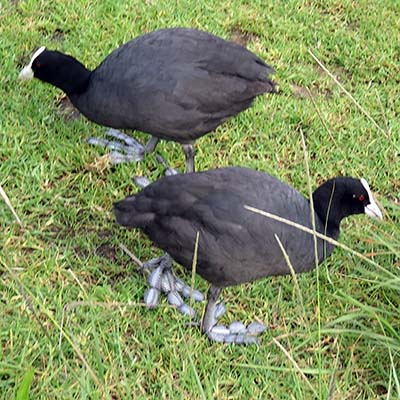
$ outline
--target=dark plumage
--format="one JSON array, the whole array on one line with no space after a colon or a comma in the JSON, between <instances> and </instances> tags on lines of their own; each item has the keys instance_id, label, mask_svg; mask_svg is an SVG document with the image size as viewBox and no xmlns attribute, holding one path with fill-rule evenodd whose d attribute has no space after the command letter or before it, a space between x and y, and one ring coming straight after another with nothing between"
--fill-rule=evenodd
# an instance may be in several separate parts
<instances>
[{"instance_id":1,"label":"dark plumage","mask_svg":"<svg viewBox=\"0 0 400 400\"><path fill-rule=\"evenodd\" d=\"M256 96L268 92L274 92L275 85L267 76L274 71L264 61L243 47L205 32L192 29L176 28L160 30L146 34L126 43L114 51L93 71L89 71L78 61L72 57L56 51L43 50L36 52L29 65L21 72L21 77L34 77L58 87L68 95L74 105L89 119L99 124L115 128L137 129L159 138L176 141L186 146L185 153L189 159L187 166L191 169L190 160L192 148L188 148L196 139L213 130L227 119L248 108Z\"/></svg>"},{"instance_id":2,"label":"dark plumage","mask_svg":"<svg viewBox=\"0 0 400 400\"><path fill-rule=\"evenodd\" d=\"M166 252L187 269L191 269L196 233L200 233L196 272L213 285L214 291L224 287L253 281L268 276L290 274L289 269L274 235L278 236L284 247L296 272L308 271L315 267L314 244L313 236L289 225L264 217L245 209L246 204L311 228L311 211L309 201L292 187L267 174L244 168L232 167L191 174L177 175L163 178L145 188L137 195L115 203L114 209L118 223L127 227L137 227L143 230L155 244ZM339 237L339 226L342 219L353 214L366 213L371 216L382 217L366 181L348 177L338 177L327 181L316 190L313 195L317 231L335 239ZM318 238L318 257L320 262L330 255L334 246Z\"/></svg>"}]
</instances>

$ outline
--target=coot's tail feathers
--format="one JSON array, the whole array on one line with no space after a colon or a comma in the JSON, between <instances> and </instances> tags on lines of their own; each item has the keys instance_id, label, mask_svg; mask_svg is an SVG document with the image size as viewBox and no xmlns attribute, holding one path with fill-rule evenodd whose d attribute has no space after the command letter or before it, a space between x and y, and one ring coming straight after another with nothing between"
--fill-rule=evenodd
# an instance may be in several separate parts
<instances>
[{"instance_id":1,"label":"coot's tail feathers","mask_svg":"<svg viewBox=\"0 0 400 400\"><path fill-rule=\"evenodd\" d=\"M123 200L114 203L114 208L113 206L114 213L116 217L117 223L123 226L127 227L132 226L132 216L134 212L134 206L135 198L133 195L132 197L128 197Z\"/></svg>"},{"instance_id":2,"label":"coot's tail feathers","mask_svg":"<svg viewBox=\"0 0 400 400\"><path fill-rule=\"evenodd\" d=\"M123 226L128 227L137 227L144 228L149 221L153 218L153 214L145 211L140 212L135 196L131 196L115 203L113 208L117 223Z\"/></svg>"},{"instance_id":3,"label":"coot's tail feathers","mask_svg":"<svg viewBox=\"0 0 400 400\"><path fill-rule=\"evenodd\" d=\"M268 80L262 82L262 85L260 85L262 89L262 93L274 93L274 94L278 93L277 84L273 81L268 79Z\"/></svg>"},{"instance_id":4,"label":"coot's tail feathers","mask_svg":"<svg viewBox=\"0 0 400 400\"><path fill-rule=\"evenodd\" d=\"M254 99L254 97L267 93L271 93L275 94L278 93L277 86L277 85L274 81L267 79L265 80L260 80L249 82L247 84L247 89L246 96L250 99Z\"/></svg>"}]
</instances>

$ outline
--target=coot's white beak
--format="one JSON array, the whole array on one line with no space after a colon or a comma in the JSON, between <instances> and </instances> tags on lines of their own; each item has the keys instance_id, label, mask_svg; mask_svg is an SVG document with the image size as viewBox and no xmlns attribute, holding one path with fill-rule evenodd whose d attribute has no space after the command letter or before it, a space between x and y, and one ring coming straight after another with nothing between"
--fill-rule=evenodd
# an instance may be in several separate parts
<instances>
[{"instance_id":1,"label":"coot's white beak","mask_svg":"<svg viewBox=\"0 0 400 400\"><path fill-rule=\"evenodd\" d=\"M365 213L369 216L375 218L383 219L383 216L381 211L375 202L376 201L374 201L366 206L365 207Z\"/></svg>"},{"instance_id":2,"label":"coot's white beak","mask_svg":"<svg viewBox=\"0 0 400 400\"><path fill-rule=\"evenodd\" d=\"M19 74L18 78L21 80L28 80L33 78L34 76L33 71L31 67L32 66L28 64L23 68Z\"/></svg>"},{"instance_id":3,"label":"coot's white beak","mask_svg":"<svg viewBox=\"0 0 400 400\"><path fill-rule=\"evenodd\" d=\"M370 202L367 206L366 204L364 211L369 217L383 219L383 216L381 211L375 201L369 186L366 180L365 179L361 179L362 184L366 190L367 191Z\"/></svg>"},{"instance_id":4,"label":"coot's white beak","mask_svg":"<svg viewBox=\"0 0 400 400\"><path fill-rule=\"evenodd\" d=\"M32 68L32 65L34 61L46 48L43 46L42 46L34 53L29 63L23 68L19 74L19 79L22 80L26 80L31 79L35 76L34 75Z\"/></svg>"}]
</instances>

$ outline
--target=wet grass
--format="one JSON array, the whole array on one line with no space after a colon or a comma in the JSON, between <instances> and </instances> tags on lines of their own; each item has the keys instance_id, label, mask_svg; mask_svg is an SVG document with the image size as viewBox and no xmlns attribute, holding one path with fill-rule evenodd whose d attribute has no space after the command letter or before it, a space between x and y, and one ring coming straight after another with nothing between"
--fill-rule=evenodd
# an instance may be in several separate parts
<instances>
[{"instance_id":1,"label":"wet grass","mask_svg":"<svg viewBox=\"0 0 400 400\"><path fill-rule=\"evenodd\" d=\"M397 2L309 1L242 2L237 0L194 2L119 1L85 2L81 0L50 2L37 0L12 2L0 2L0 99L0 183L23 225L19 225L6 202L0 199L0 296L0 397L6 399L13 398L31 369L35 372L30 391L32 398L93 399L207 398L226 399L394 399L400 395L399 370L400 227L399 47L395 39L399 29ZM296 277L298 286L291 277L274 278L225 290L224 297L229 306L225 321L263 319L270 327L260 347L236 347L210 343L194 328L187 328L185 318L164 305L150 312L141 305L146 282L119 244L124 243L143 261L159 253L140 232L128 232L115 225L111 209L112 202L136 190L130 176L141 173L155 179L164 173L151 154L143 163L109 168L102 157L106 152L86 145L84 138L103 135L105 129L73 114L64 104L59 91L37 81L22 85L17 79L18 72L33 50L42 45L67 52L93 68L116 46L144 32L167 26L191 26L242 42L276 68L281 95L260 97L251 109L220 127L216 133L198 140L197 165L199 170L218 166L241 165L272 173L307 195L308 189L301 131L306 138L312 187L329 177L341 174L367 178L386 214L381 224L361 216L344 221L340 241L373 261L374 265L341 248L315 272ZM163 142L158 150L174 167L183 169L184 159L179 145ZM205 292L207 283L196 277L196 285ZM317 63L310 50L334 77L337 82Z\"/></svg>"}]
</instances>

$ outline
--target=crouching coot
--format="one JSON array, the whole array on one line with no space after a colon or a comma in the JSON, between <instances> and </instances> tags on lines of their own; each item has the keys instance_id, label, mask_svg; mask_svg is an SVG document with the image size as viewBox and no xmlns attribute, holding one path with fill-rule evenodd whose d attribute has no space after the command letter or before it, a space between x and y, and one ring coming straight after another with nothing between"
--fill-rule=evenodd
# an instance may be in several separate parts
<instances>
[{"instance_id":1,"label":"crouching coot","mask_svg":"<svg viewBox=\"0 0 400 400\"><path fill-rule=\"evenodd\" d=\"M287 253L296 273L308 271L315 268L314 235L279 221L259 215L245 208L246 204L310 228L312 227L310 202L292 187L270 175L245 168L230 167L189 174L180 174L162 178L146 187L138 194L115 203L114 210L118 223L126 227L139 228L160 248L167 252L173 259L187 269L191 271L197 232L199 233L196 272L210 283L207 308L202 322L202 329L212 339L225 342L246 343L257 341L256 335L264 328L251 323L247 328L235 321L229 328L216 324L222 308L216 303L222 288L249 282L269 276L290 274L290 270L277 240L277 236ZM369 216L382 218L382 214L375 201L367 182L363 179L348 177L337 177L327 181L313 192L316 231L337 240L341 220L349 215L365 213ZM317 238L318 262L322 262L334 249L333 244Z\"/></svg>"}]
</instances>

